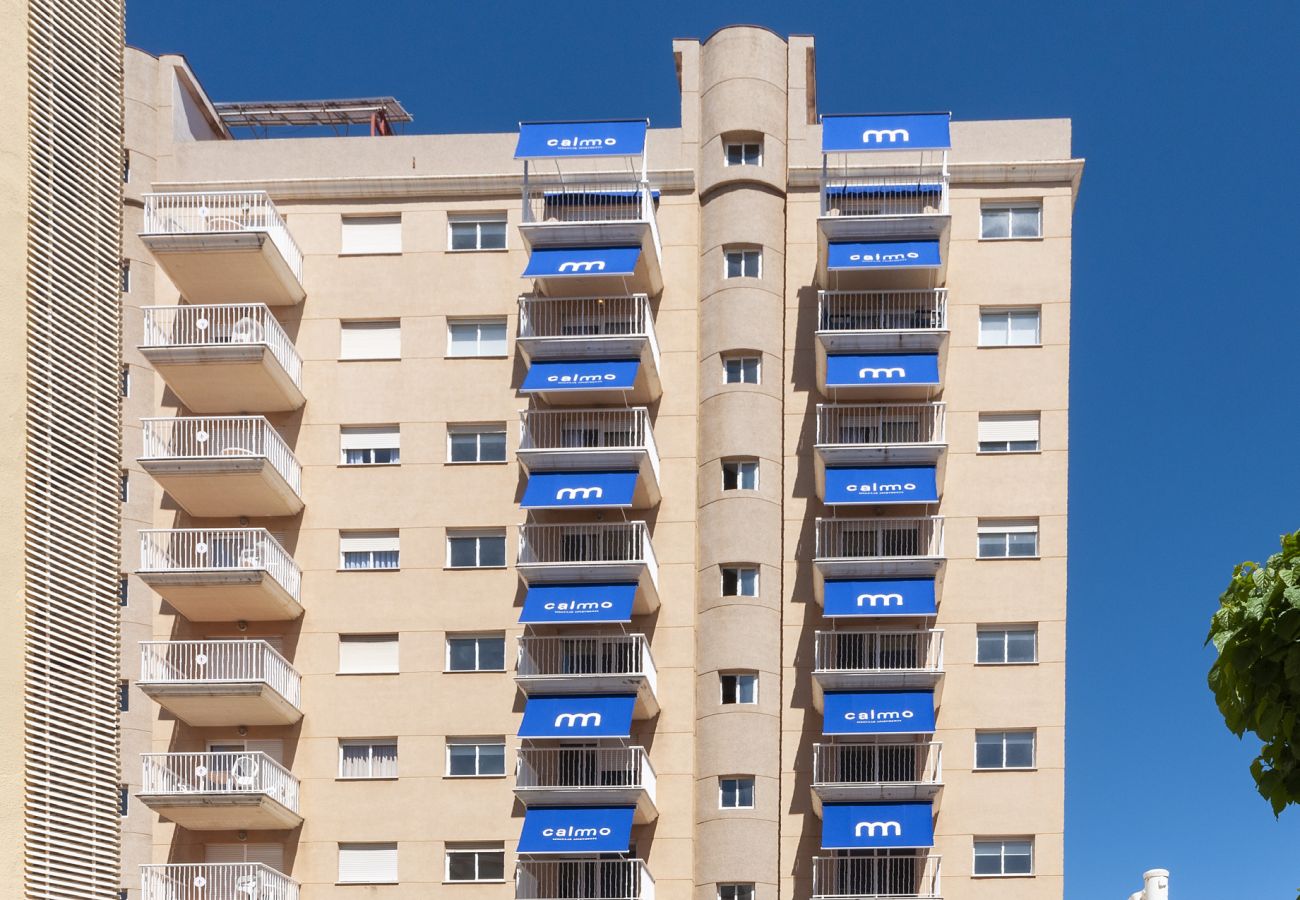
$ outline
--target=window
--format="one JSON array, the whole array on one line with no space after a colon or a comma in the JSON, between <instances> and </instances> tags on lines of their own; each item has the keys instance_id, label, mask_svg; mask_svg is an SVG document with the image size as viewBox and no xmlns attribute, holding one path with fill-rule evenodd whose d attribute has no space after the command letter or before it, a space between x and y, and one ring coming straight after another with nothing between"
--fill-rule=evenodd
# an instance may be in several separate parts
<instances>
[{"instance_id":1,"label":"window","mask_svg":"<svg viewBox=\"0 0 1300 900\"><path fill-rule=\"evenodd\" d=\"M496 319L448 321L448 347L447 356L454 358L477 357L503 357L507 355L506 319Z\"/></svg>"},{"instance_id":2,"label":"window","mask_svg":"<svg viewBox=\"0 0 1300 900\"><path fill-rule=\"evenodd\" d=\"M131 163L131 154L130 150L124 149L123 154L122 181L125 185L130 182Z\"/></svg>"},{"instance_id":3,"label":"window","mask_svg":"<svg viewBox=\"0 0 1300 900\"><path fill-rule=\"evenodd\" d=\"M341 217L341 255L401 254L402 250L401 215L381 216L345 216Z\"/></svg>"},{"instance_id":4,"label":"window","mask_svg":"<svg viewBox=\"0 0 1300 900\"><path fill-rule=\"evenodd\" d=\"M975 839L974 844L974 875L1031 875L1033 871L1033 852L1032 840L1024 839Z\"/></svg>"},{"instance_id":5,"label":"window","mask_svg":"<svg viewBox=\"0 0 1300 900\"><path fill-rule=\"evenodd\" d=\"M485 845L459 844L448 843L446 847L446 882L498 882L504 880L504 850L500 844Z\"/></svg>"},{"instance_id":6,"label":"window","mask_svg":"<svg viewBox=\"0 0 1300 900\"><path fill-rule=\"evenodd\" d=\"M983 347L998 346L1037 346L1041 344L1040 325L1041 312L1039 307L1025 308L983 308L980 312L980 322L979 345Z\"/></svg>"},{"instance_id":7,"label":"window","mask_svg":"<svg viewBox=\"0 0 1300 900\"><path fill-rule=\"evenodd\" d=\"M757 490L759 463L755 460L724 460L722 464L723 478L723 490Z\"/></svg>"},{"instance_id":8,"label":"window","mask_svg":"<svg viewBox=\"0 0 1300 900\"><path fill-rule=\"evenodd\" d=\"M719 884L717 894L719 900L754 900L755 896L755 886L751 883L743 884Z\"/></svg>"},{"instance_id":9,"label":"window","mask_svg":"<svg viewBox=\"0 0 1300 900\"><path fill-rule=\"evenodd\" d=\"M367 779L394 778L398 777L398 744L396 738L382 740L374 739L363 740L343 739L339 740L339 768L338 777L342 779Z\"/></svg>"},{"instance_id":10,"label":"window","mask_svg":"<svg viewBox=\"0 0 1300 900\"><path fill-rule=\"evenodd\" d=\"M978 525L978 558L1030 558L1038 556L1038 523L1034 521L1022 521L982 522Z\"/></svg>"},{"instance_id":11,"label":"window","mask_svg":"<svg viewBox=\"0 0 1300 900\"><path fill-rule=\"evenodd\" d=\"M119 784L119 815L123 817L128 815L129 794L127 784Z\"/></svg>"},{"instance_id":12,"label":"window","mask_svg":"<svg viewBox=\"0 0 1300 900\"><path fill-rule=\"evenodd\" d=\"M1020 627L1005 627L979 628L977 635L977 662L983 664L1028 664L1037 662L1036 649L1036 629L1030 625Z\"/></svg>"},{"instance_id":13,"label":"window","mask_svg":"<svg viewBox=\"0 0 1300 900\"><path fill-rule=\"evenodd\" d=\"M338 882L358 884L398 883L398 848L395 842L390 843L339 843L338 848Z\"/></svg>"},{"instance_id":14,"label":"window","mask_svg":"<svg viewBox=\"0 0 1300 900\"><path fill-rule=\"evenodd\" d=\"M976 733L975 756L975 769L1026 769L1033 768L1035 764L1035 733L1031 731L1008 731L1006 732L980 732Z\"/></svg>"},{"instance_id":15,"label":"window","mask_svg":"<svg viewBox=\"0 0 1300 900\"><path fill-rule=\"evenodd\" d=\"M400 463L400 428L396 425L383 425L381 426L344 426L340 428L340 440L341 464L351 466L382 465L395 465Z\"/></svg>"},{"instance_id":16,"label":"window","mask_svg":"<svg viewBox=\"0 0 1300 900\"><path fill-rule=\"evenodd\" d=\"M120 575L119 580L118 598L120 606L124 607L128 605L129 593L129 577L125 575Z\"/></svg>"},{"instance_id":17,"label":"window","mask_svg":"<svg viewBox=\"0 0 1300 900\"><path fill-rule=\"evenodd\" d=\"M734 166L758 166L762 164L761 143L726 143L725 148L725 165L729 167Z\"/></svg>"},{"instance_id":18,"label":"window","mask_svg":"<svg viewBox=\"0 0 1300 900\"><path fill-rule=\"evenodd\" d=\"M339 634L339 666L338 670L340 674L376 674L397 673L399 669L399 639L397 634Z\"/></svg>"},{"instance_id":19,"label":"window","mask_svg":"<svg viewBox=\"0 0 1300 900\"><path fill-rule=\"evenodd\" d=\"M758 596L759 570L755 567L745 567L723 566L722 571L722 596L745 596L754 597Z\"/></svg>"},{"instance_id":20,"label":"window","mask_svg":"<svg viewBox=\"0 0 1300 900\"><path fill-rule=\"evenodd\" d=\"M340 568L344 570L360 570L395 569L399 568L399 533L395 531L388 532L340 532Z\"/></svg>"},{"instance_id":21,"label":"window","mask_svg":"<svg viewBox=\"0 0 1300 900\"><path fill-rule=\"evenodd\" d=\"M756 278L761 277L761 251L757 249L735 249L724 251L724 278L752 277Z\"/></svg>"},{"instance_id":22,"label":"window","mask_svg":"<svg viewBox=\"0 0 1300 900\"><path fill-rule=\"evenodd\" d=\"M719 804L722 809L754 808L754 778L750 776L734 776L719 778Z\"/></svg>"},{"instance_id":23,"label":"window","mask_svg":"<svg viewBox=\"0 0 1300 900\"><path fill-rule=\"evenodd\" d=\"M342 321L341 326L340 360L364 360L399 359L401 354L400 343L400 320L379 320L375 321Z\"/></svg>"},{"instance_id":24,"label":"window","mask_svg":"<svg viewBox=\"0 0 1300 900\"><path fill-rule=\"evenodd\" d=\"M724 383L739 383L756 384L760 383L760 356L728 356L723 358L724 374Z\"/></svg>"},{"instance_id":25,"label":"window","mask_svg":"<svg viewBox=\"0 0 1300 900\"><path fill-rule=\"evenodd\" d=\"M121 261L121 271L120 292L125 293L130 291L131 284L130 271L130 260L125 259Z\"/></svg>"},{"instance_id":26,"label":"window","mask_svg":"<svg viewBox=\"0 0 1300 900\"><path fill-rule=\"evenodd\" d=\"M506 431L504 423L476 425L448 425L448 461L454 463L504 462L506 458Z\"/></svg>"},{"instance_id":27,"label":"window","mask_svg":"<svg viewBox=\"0 0 1300 900\"><path fill-rule=\"evenodd\" d=\"M119 712L129 712L130 684L128 680L119 680Z\"/></svg>"},{"instance_id":28,"label":"window","mask_svg":"<svg viewBox=\"0 0 1300 900\"><path fill-rule=\"evenodd\" d=\"M757 704L758 678L757 673L721 673L720 677L721 691L721 703L725 705L734 704Z\"/></svg>"},{"instance_id":29,"label":"window","mask_svg":"<svg viewBox=\"0 0 1300 900\"><path fill-rule=\"evenodd\" d=\"M488 635L448 636L446 670L450 672L485 671L505 671L505 639L503 634Z\"/></svg>"},{"instance_id":30,"label":"window","mask_svg":"<svg viewBox=\"0 0 1300 900\"><path fill-rule=\"evenodd\" d=\"M450 533L447 538L448 548L447 552L448 568L492 568L505 566L505 535L500 533L480 534L458 534Z\"/></svg>"},{"instance_id":31,"label":"window","mask_svg":"<svg viewBox=\"0 0 1300 900\"><path fill-rule=\"evenodd\" d=\"M1033 452L1039 450L1039 440L1040 422L1038 413L1017 413L999 414L985 413L979 415L978 426L979 453L1002 453Z\"/></svg>"},{"instance_id":32,"label":"window","mask_svg":"<svg viewBox=\"0 0 1300 900\"><path fill-rule=\"evenodd\" d=\"M1041 219L1041 204L1037 202L1022 202L1016 203L984 205L981 210L981 239L1013 239L1038 238L1042 236Z\"/></svg>"},{"instance_id":33,"label":"window","mask_svg":"<svg viewBox=\"0 0 1300 900\"><path fill-rule=\"evenodd\" d=\"M506 248L506 215L502 213L490 213L477 216L457 216L449 217L449 250L498 250Z\"/></svg>"},{"instance_id":34,"label":"window","mask_svg":"<svg viewBox=\"0 0 1300 900\"><path fill-rule=\"evenodd\" d=\"M503 738L447 738L446 774L450 777L478 777L501 776L505 775L505 743Z\"/></svg>"},{"instance_id":35,"label":"window","mask_svg":"<svg viewBox=\"0 0 1300 900\"><path fill-rule=\"evenodd\" d=\"M123 365L121 369L120 382L120 394L122 398L128 398L130 393L130 382L131 382L129 365Z\"/></svg>"},{"instance_id":36,"label":"window","mask_svg":"<svg viewBox=\"0 0 1300 900\"><path fill-rule=\"evenodd\" d=\"M120 477L120 500L124 503L128 502L129 498L129 473L126 471L122 471Z\"/></svg>"}]
</instances>

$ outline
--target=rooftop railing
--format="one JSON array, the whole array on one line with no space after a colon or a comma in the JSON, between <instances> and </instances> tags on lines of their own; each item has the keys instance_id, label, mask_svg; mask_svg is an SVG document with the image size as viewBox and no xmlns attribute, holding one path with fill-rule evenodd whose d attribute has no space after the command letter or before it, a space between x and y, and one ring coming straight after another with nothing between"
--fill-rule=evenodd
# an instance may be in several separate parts
<instances>
[{"instance_id":1,"label":"rooftop railing","mask_svg":"<svg viewBox=\"0 0 1300 900\"><path fill-rule=\"evenodd\" d=\"M924 165L905 170L884 173L866 172L825 172L822 179L821 212L822 216L867 217L881 217L949 214L948 175L943 165Z\"/></svg>"},{"instance_id":2,"label":"rooftop railing","mask_svg":"<svg viewBox=\"0 0 1300 900\"><path fill-rule=\"evenodd\" d=\"M141 865L141 880L142 900L299 900L299 886L296 882L269 866L259 863L232 863L216 864L197 864Z\"/></svg>"},{"instance_id":3,"label":"rooftop railing","mask_svg":"<svg viewBox=\"0 0 1300 900\"><path fill-rule=\"evenodd\" d=\"M916 671L941 672L943 668L943 631L939 629L922 631L843 631L817 632L815 636L815 672L863 673Z\"/></svg>"},{"instance_id":4,"label":"rooftop railing","mask_svg":"<svg viewBox=\"0 0 1300 900\"><path fill-rule=\"evenodd\" d=\"M140 573L247 571L259 569L267 571L295 600L300 599L301 569L268 530L257 528L231 529L141 529Z\"/></svg>"},{"instance_id":5,"label":"rooftop railing","mask_svg":"<svg viewBox=\"0 0 1300 900\"><path fill-rule=\"evenodd\" d=\"M518 639L517 676L522 677L569 676L643 676L653 693L656 681L656 672L645 634L595 635L525 636Z\"/></svg>"},{"instance_id":6,"label":"rooftop railing","mask_svg":"<svg viewBox=\"0 0 1300 900\"><path fill-rule=\"evenodd\" d=\"M864 900L868 898L917 898L921 900L935 900L940 897L940 857L927 851L893 850L866 857L813 857L812 862L813 898L844 898L848 900Z\"/></svg>"},{"instance_id":7,"label":"rooftop railing","mask_svg":"<svg viewBox=\"0 0 1300 900\"><path fill-rule=\"evenodd\" d=\"M925 557L937 559L943 556L943 517L925 517L864 519L817 519L815 556L819 559L882 559Z\"/></svg>"},{"instance_id":8,"label":"rooftop railing","mask_svg":"<svg viewBox=\"0 0 1300 900\"><path fill-rule=\"evenodd\" d=\"M301 386L301 358L280 324L265 304L224 304L210 305L144 307L144 347L192 347L265 344L296 385Z\"/></svg>"},{"instance_id":9,"label":"rooftop railing","mask_svg":"<svg viewBox=\"0 0 1300 900\"><path fill-rule=\"evenodd\" d=\"M945 442L945 404L941 402L912 404L819 404L817 408L817 423L816 444L821 445L845 445L940 444Z\"/></svg>"},{"instance_id":10,"label":"rooftop railing","mask_svg":"<svg viewBox=\"0 0 1300 900\"><path fill-rule=\"evenodd\" d=\"M657 565L651 546L648 528L645 522L592 524L525 524L520 526L518 564L640 563L656 570Z\"/></svg>"},{"instance_id":11,"label":"rooftop railing","mask_svg":"<svg viewBox=\"0 0 1300 900\"><path fill-rule=\"evenodd\" d=\"M946 305L947 288L936 289L875 291L818 291L818 330L823 332L902 331L941 331L947 329Z\"/></svg>"},{"instance_id":12,"label":"rooftop railing","mask_svg":"<svg viewBox=\"0 0 1300 900\"><path fill-rule=\"evenodd\" d=\"M871 786L893 784L937 784L942 781L941 758L942 743L935 741L923 743L896 741L884 741L876 743L854 744L819 743L814 745L813 786L833 785L838 786Z\"/></svg>"},{"instance_id":13,"label":"rooftop railing","mask_svg":"<svg viewBox=\"0 0 1300 900\"><path fill-rule=\"evenodd\" d=\"M265 457L296 493L301 492L301 467L291 450L264 416L219 416L213 417L142 418L144 459L173 460L254 457Z\"/></svg>"},{"instance_id":14,"label":"rooftop railing","mask_svg":"<svg viewBox=\"0 0 1300 900\"><path fill-rule=\"evenodd\" d=\"M516 787L524 789L571 788L641 788L653 795L656 777L644 747L567 747L521 748L518 752Z\"/></svg>"},{"instance_id":15,"label":"rooftop railing","mask_svg":"<svg viewBox=\"0 0 1300 900\"><path fill-rule=\"evenodd\" d=\"M218 683L265 683L296 707L301 705L301 677L297 670L267 642L262 640L210 640L206 641L142 641L140 684L177 685L210 685Z\"/></svg>"},{"instance_id":16,"label":"rooftop railing","mask_svg":"<svg viewBox=\"0 0 1300 900\"><path fill-rule=\"evenodd\" d=\"M268 234L301 284L302 278L302 253L290 234L282 217L265 191L230 191L222 192L144 193L144 233L177 235L252 232L264 232Z\"/></svg>"},{"instance_id":17,"label":"rooftop railing","mask_svg":"<svg viewBox=\"0 0 1300 900\"><path fill-rule=\"evenodd\" d=\"M180 796L198 793L209 793L235 796L244 795L266 795L296 813L299 805L299 781L290 771L262 752L243 751L239 752L173 753L142 754L143 778L140 793L147 795Z\"/></svg>"},{"instance_id":18,"label":"rooftop railing","mask_svg":"<svg viewBox=\"0 0 1300 900\"><path fill-rule=\"evenodd\" d=\"M638 859L606 860L593 859L561 860L522 859L517 863L515 891L515 900L654 900L654 883L643 861Z\"/></svg>"}]
</instances>

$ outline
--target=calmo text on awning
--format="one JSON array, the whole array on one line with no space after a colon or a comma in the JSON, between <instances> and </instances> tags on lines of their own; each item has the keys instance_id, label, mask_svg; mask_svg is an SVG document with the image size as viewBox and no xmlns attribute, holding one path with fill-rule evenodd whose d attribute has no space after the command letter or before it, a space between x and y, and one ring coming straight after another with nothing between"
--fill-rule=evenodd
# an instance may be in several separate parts
<instances>
[{"instance_id":1,"label":"calmo text on awning","mask_svg":"<svg viewBox=\"0 0 1300 900\"><path fill-rule=\"evenodd\" d=\"M934 693L930 691L867 691L863 692L826 692L823 699L824 707L823 734L827 736L852 735L908 735L934 733L935 726Z\"/></svg>"}]
</instances>

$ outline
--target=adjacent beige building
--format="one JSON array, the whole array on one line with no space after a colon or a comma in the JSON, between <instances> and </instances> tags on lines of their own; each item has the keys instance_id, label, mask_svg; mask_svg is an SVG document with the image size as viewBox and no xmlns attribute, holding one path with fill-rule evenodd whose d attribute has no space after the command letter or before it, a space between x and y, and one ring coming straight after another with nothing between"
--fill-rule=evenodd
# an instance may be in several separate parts
<instances>
[{"instance_id":1,"label":"adjacent beige building","mask_svg":"<svg viewBox=\"0 0 1300 900\"><path fill-rule=\"evenodd\" d=\"M123 771L129 794L121 878L131 900L312 900L329 897L580 900L1062 897L1068 367L1071 215L1083 164L1071 156L1069 120L952 121L945 115L820 118L812 39L742 26L675 43L682 126L646 129L637 122L524 124L520 134L390 135L406 114L391 98L309 104L213 104L183 58L126 51L125 362L124 653ZM283 123L347 126L364 136L232 138L247 126L272 131Z\"/></svg>"}]
</instances>

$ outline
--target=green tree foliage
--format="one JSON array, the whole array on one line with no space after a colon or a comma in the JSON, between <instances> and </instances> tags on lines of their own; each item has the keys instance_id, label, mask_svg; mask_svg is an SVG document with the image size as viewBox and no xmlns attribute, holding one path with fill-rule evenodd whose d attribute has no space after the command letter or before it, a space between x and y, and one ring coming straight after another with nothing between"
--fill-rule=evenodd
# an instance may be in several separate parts
<instances>
[{"instance_id":1,"label":"green tree foliage","mask_svg":"<svg viewBox=\"0 0 1300 900\"><path fill-rule=\"evenodd\" d=\"M1300 532L1282 536L1282 551L1271 556L1263 566L1249 561L1238 565L1227 589L1220 597L1221 608L1214 614L1206 643L1212 642L1220 655L1209 671L1208 682L1228 728L1239 737L1250 731L1264 743L1250 768L1260 794L1269 801L1276 816L1289 804L1300 803L1300 729L1296 728L1300 711Z\"/></svg>"}]
</instances>

